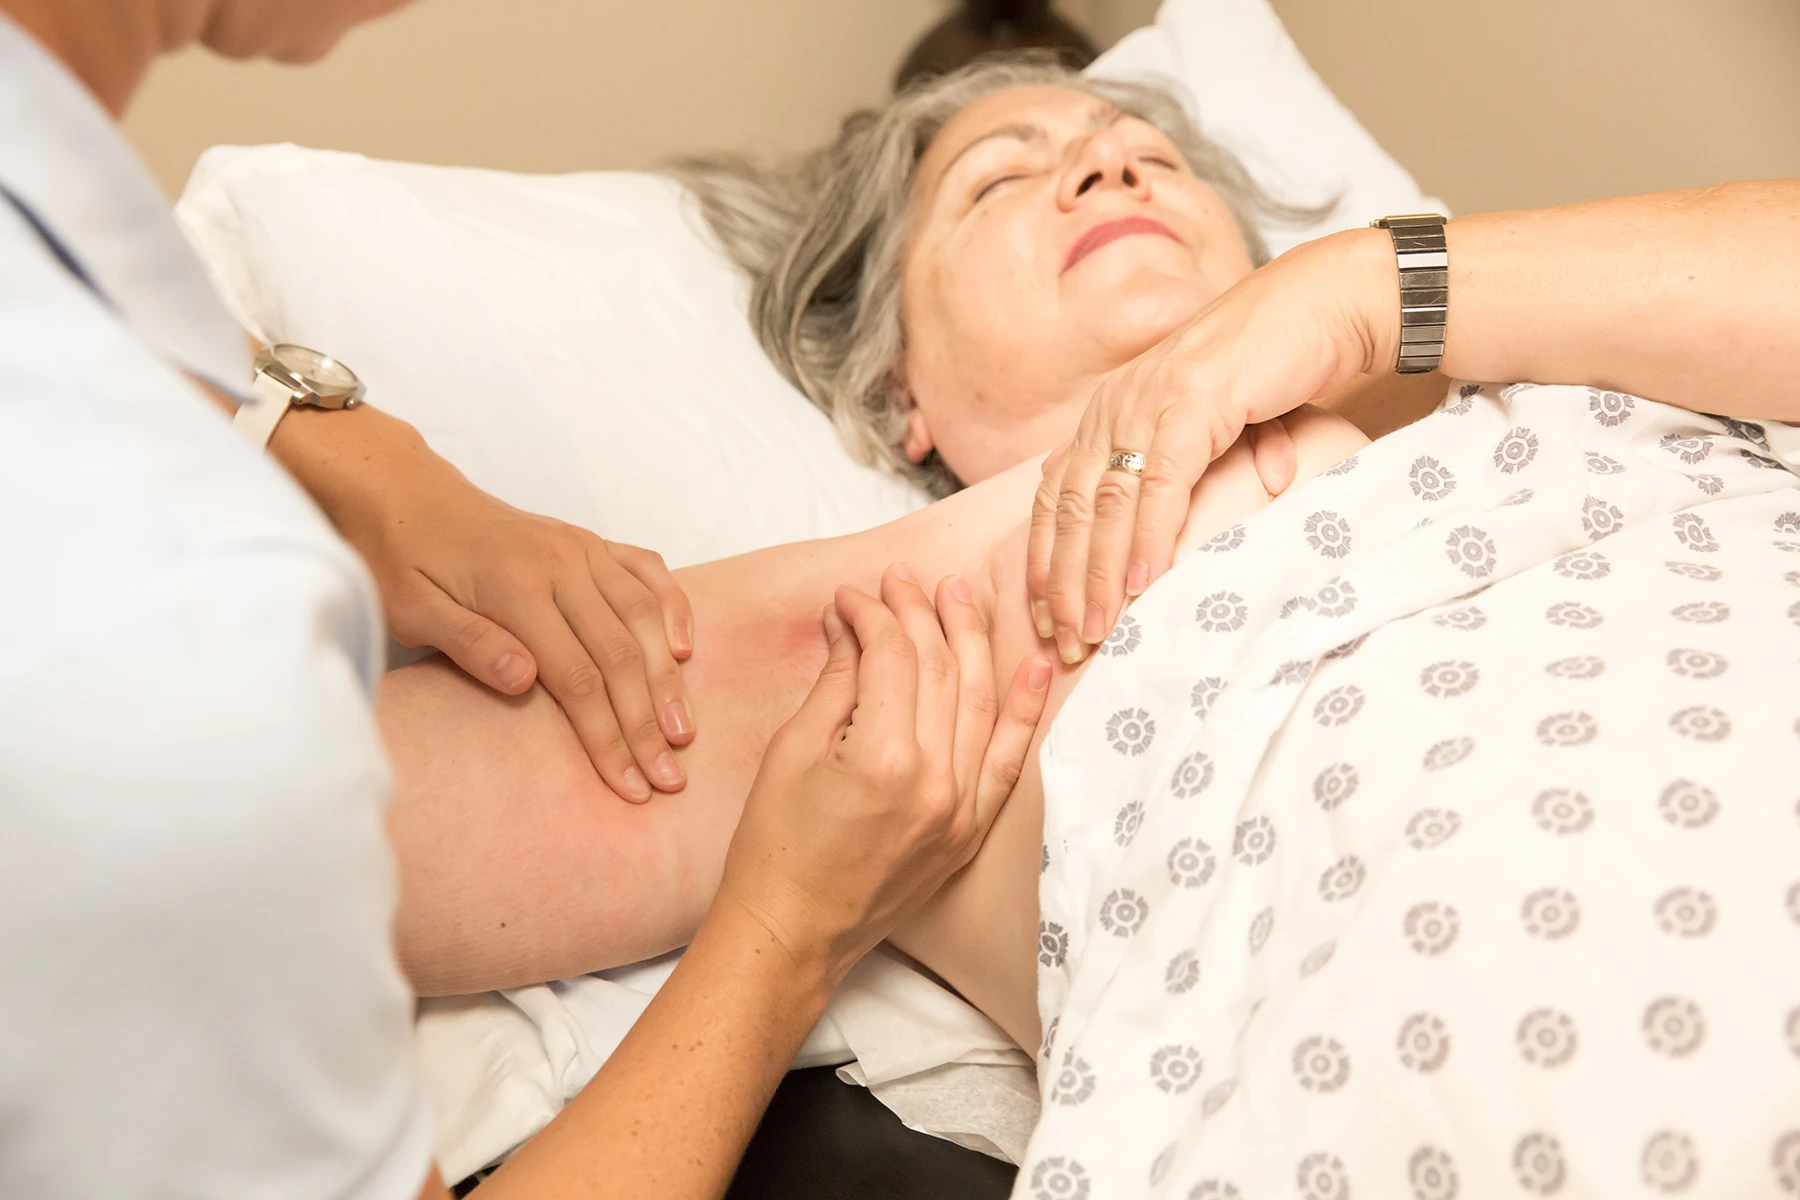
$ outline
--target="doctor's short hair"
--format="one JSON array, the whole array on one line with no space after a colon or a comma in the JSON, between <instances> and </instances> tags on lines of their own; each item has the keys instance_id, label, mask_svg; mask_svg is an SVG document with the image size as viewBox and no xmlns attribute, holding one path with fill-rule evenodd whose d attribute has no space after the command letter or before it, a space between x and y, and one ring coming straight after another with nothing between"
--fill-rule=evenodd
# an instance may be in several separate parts
<instances>
[{"instance_id":1,"label":"doctor's short hair","mask_svg":"<svg viewBox=\"0 0 1800 1200\"><path fill-rule=\"evenodd\" d=\"M780 371L831 419L844 442L860 461L894 470L939 497L963 486L935 453L916 465L901 450L911 405L895 374L906 345L901 299L902 265L919 162L938 132L968 106L999 91L1018 86L1057 86L1093 95L1156 126L1173 141L1196 176L1210 186L1228 208L1255 264L1265 263L1269 254L1253 220L1259 214L1294 220L1315 213L1277 202L1255 182L1235 156L1203 135L1174 94L1150 85L1087 78L1043 54L985 61L911 85L884 107L860 111L847 118L834 142L804 156L770 166L732 155L684 159L666 169L691 192L726 253L752 282L749 315L755 334Z\"/></svg>"}]
</instances>

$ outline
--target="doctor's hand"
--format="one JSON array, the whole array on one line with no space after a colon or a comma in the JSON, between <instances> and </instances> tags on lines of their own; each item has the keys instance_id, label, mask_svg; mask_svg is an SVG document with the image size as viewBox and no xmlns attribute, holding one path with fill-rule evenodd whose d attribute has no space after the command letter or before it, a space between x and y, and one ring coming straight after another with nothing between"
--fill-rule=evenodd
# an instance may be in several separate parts
<instances>
[{"instance_id":1,"label":"doctor's hand","mask_svg":"<svg viewBox=\"0 0 1800 1200\"><path fill-rule=\"evenodd\" d=\"M1385 232L1361 229L1305 244L1247 276L1156 346L1107 376L1094 395L1071 444L1047 460L1031 513L1026 580L1038 635L1054 641L1063 660L1076 663L1113 628L1125 603L1169 569L1195 485L1206 468L1252 426L1271 422L1251 434L1258 471L1268 492L1278 495L1294 478L1294 449L1276 419L1302 405L1335 395L1366 373L1395 361L1398 321L1396 266ZM1143 453L1142 476L1107 467L1115 450Z\"/></svg>"},{"instance_id":2,"label":"doctor's hand","mask_svg":"<svg viewBox=\"0 0 1800 1200\"><path fill-rule=\"evenodd\" d=\"M1020 774L1048 693L1050 662L1035 653L1021 663L1004 698L995 691L988 633L965 580L949 576L938 585L936 609L908 570L896 566L883 575L880 600L845 586L824 616L830 646L826 665L796 716L777 732L765 755L730 847L716 903L736 904L764 926L800 964L845 972L973 857Z\"/></svg>"},{"instance_id":3,"label":"doctor's hand","mask_svg":"<svg viewBox=\"0 0 1800 1200\"><path fill-rule=\"evenodd\" d=\"M692 615L687 599L658 554L605 540L582 528L515 509L475 487L404 422L366 406L348 412L316 413L296 407L280 425L271 448L316 499L370 567L379 588L389 630L405 646L438 648L475 679L506 695L522 694L539 681L564 709L601 778L620 795L637 802L685 786L685 774L670 749L691 742L695 731L678 665L693 650Z\"/></svg>"}]
</instances>

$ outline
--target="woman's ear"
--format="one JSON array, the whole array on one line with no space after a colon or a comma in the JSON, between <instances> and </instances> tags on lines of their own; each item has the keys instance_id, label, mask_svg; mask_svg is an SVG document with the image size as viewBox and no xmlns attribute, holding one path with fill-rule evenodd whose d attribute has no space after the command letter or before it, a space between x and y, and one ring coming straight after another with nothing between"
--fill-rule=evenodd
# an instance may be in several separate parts
<instances>
[{"instance_id":1,"label":"woman's ear","mask_svg":"<svg viewBox=\"0 0 1800 1200\"><path fill-rule=\"evenodd\" d=\"M922 463L936 447L921 409L915 404L910 408L902 442L902 451L909 461L916 464Z\"/></svg>"}]
</instances>

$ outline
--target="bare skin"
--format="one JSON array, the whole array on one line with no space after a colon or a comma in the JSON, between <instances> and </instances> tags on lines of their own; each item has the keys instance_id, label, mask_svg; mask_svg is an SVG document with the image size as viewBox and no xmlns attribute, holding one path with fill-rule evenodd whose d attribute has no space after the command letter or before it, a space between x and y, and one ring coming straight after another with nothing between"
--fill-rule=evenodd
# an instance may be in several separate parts
<instances>
[{"instance_id":1,"label":"bare skin","mask_svg":"<svg viewBox=\"0 0 1800 1200\"><path fill-rule=\"evenodd\" d=\"M769 737L809 689L826 651L816 615L840 583L871 587L889 562L907 561L928 591L949 574L966 577L990 629L996 678L1007 678L1037 645L1025 600L1022 514L1040 477L1033 461L900 521L851 537L779 547L677 572L710 639L687 667L689 694L709 733L681 751L690 782L684 793L643 806L626 805L600 781L562 712L541 688L517 698L500 697L438 659L390 674L378 707L397 778L390 830L401 868L402 897L397 929L401 962L422 994L469 992L571 976L646 958L687 943L710 904L738 812ZM977 858L891 940L945 978L1025 1046L1038 1040L1033 959L1042 796L1033 758ZM1245 446L1223 457L1196 489L1182 545L1187 549L1269 502ZM1302 480L1339 460L1366 440L1344 421L1310 412L1290 422ZM1053 680L1046 717L1053 715L1080 675L1067 667Z\"/></svg>"}]
</instances>

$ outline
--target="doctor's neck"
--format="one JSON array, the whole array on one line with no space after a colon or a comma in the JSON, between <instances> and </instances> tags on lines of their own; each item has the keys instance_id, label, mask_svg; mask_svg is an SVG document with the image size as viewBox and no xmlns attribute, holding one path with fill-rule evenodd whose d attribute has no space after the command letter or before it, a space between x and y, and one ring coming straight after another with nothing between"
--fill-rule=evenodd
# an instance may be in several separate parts
<instances>
[{"instance_id":1,"label":"doctor's neck","mask_svg":"<svg viewBox=\"0 0 1800 1200\"><path fill-rule=\"evenodd\" d=\"M198 0L0 0L0 11L9 16L76 75L114 118L119 117L157 55L199 40L209 5Z\"/></svg>"}]
</instances>

